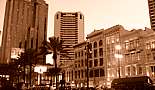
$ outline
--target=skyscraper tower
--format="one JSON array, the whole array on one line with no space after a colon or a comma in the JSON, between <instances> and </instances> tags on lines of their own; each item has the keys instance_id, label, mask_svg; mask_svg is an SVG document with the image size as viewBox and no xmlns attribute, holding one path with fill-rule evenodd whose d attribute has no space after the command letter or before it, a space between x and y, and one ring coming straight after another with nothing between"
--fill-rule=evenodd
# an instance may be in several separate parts
<instances>
[{"instance_id":1,"label":"skyscraper tower","mask_svg":"<svg viewBox=\"0 0 155 90\"><path fill-rule=\"evenodd\" d=\"M148 0L149 13L151 26L151 29L155 30L155 0Z\"/></svg>"},{"instance_id":2,"label":"skyscraper tower","mask_svg":"<svg viewBox=\"0 0 155 90\"><path fill-rule=\"evenodd\" d=\"M79 12L57 12L55 15L54 30L54 35L55 37L59 37L60 39L64 41L63 46L63 47L66 52L67 53L60 53L60 61L63 62L67 62L69 59L69 61L73 60L74 56L74 53L73 46L79 43L80 42L84 41L84 16ZM62 56L65 54L68 54L66 55L70 57L70 58Z\"/></svg>"},{"instance_id":3,"label":"skyscraper tower","mask_svg":"<svg viewBox=\"0 0 155 90\"><path fill-rule=\"evenodd\" d=\"M48 10L48 6L45 2L44 0L7 0L6 4L5 13L3 30L2 43L2 59L0 60L0 64L1 63L5 64L10 62L11 60L11 58L15 58L15 56L19 53L20 49L25 49L32 48L36 50L37 51L43 40L45 40L47 36L47 24Z\"/></svg>"}]
</instances>

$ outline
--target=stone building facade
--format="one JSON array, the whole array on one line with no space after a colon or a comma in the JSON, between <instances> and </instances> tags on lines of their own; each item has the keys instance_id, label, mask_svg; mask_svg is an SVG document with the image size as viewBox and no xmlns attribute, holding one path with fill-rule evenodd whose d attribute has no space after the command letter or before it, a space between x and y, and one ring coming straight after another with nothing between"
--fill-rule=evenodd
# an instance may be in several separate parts
<instances>
[{"instance_id":1,"label":"stone building facade","mask_svg":"<svg viewBox=\"0 0 155 90\"><path fill-rule=\"evenodd\" d=\"M145 30L140 29L136 30L127 31L121 25L117 25L107 29L96 30L93 32L87 35L87 41L78 44L74 46L75 55L74 64L71 68L74 68L72 69L68 69L67 73L66 74L66 78L68 78L68 82L74 82L75 86L78 87L83 87L87 86L87 61L88 59L89 73L89 86L92 87L111 87L111 83L113 79L121 77L125 77L146 76L150 76L154 82L155 63L154 48L155 48L154 43L155 39L155 34L153 30L151 29L145 28ZM87 59L87 54L85 48L87 44L88 40L91 45L92 45L92 49L90 58Z\"/></svg>"}]
</instances>

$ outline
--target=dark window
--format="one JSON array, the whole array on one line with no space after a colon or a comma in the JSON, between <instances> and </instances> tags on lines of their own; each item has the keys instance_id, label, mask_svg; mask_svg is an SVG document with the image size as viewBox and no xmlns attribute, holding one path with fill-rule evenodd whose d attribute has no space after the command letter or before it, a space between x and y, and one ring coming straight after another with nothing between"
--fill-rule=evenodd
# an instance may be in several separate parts
<instances>
[{"instance_id":1,"label":"dark window","mask_svg":"<svg viewBox=\"0 0 155 90\"><path fill-rule=\"evenodd\" d=\"M103 56L103 48L100 48L99 51L99 55L102 56Z\"/></svg>"},{"instance_id":2,"label":"dark window","mask_svg":"<svg viewBox=\"0 0 155 90\"><path fill-rule=\"evenodd\" d=\"M94 48L97 48L97 42L94 42Z\"/></svg>"},{"instance_id":3,"label":"dark window","mask_svg":"<svg viewBox=\"0 0 155 90\"><path fill-rule=\"evenodd\" d=\"M89 61L89 67L92 67L92 63L93 65L92 61L93 60Z\"/></svg>"},{"instance_id":4,"label":"dark window","mask_svg":"<svg viewBox=\"0 0 155 90\"><path fill-rule=\"evenodd\" d=\"M94 57L97 57L97 50L94 50Z\"/></svg>"},{"instance_id":5,"label":"dark window","mask_svg":"<svg viewBox=\"0 0 155 90\"><path fill-rule=\"evenodd\" d=\"M78 76L80 79L80 69L78 72Z\"/></svg>"},{"instance_id":6,"label":"dark window","mask_svg":"<svg viewBox=\"0 0 155 90\"><path fill-rule=\"evenodd\" d=\"M75 60L77 57L77 53L75 51Z\"/></svg>"},{"instance_id":7,"label":"dark window","mask_svg":"<svg viewBox=\"0 0 155 90\"><path fill-rule=\"evenodd\" d=\"M95 77L99 77L99 69L95 69L97 70L94 70Z\"/></svg>"},{"instance_id":8,"label":"dark window","mask_svg":"<svg viewBox=\"0 0 155 90\"><path fill-rule=\"evenodd\" d=\"M98 59L95 59L94 62L94 66L98 66Z\"/></svg>"},{"instance_id":9,"label":"dark window","mask_svg":"<svg viewBox=\"0 0 155 90\"><path fill-rule=\"evenodd\" d=\"M104 65L103 64L103 58L100 58L100 66Z\"/></svg>"},{"instance_id":10,"label":"dark window","mask_svg":"<svg viewBox=\"0 0 155 90\"><path fill-rule=\"evenodd\" d=\"M82 19L82 15L80 13L80 19Z\"/></svg>"},{"instance_id":11,"label":"dark window","mask_svg":"<svg viewBox=\"0 0 155 90\"><path fill-rule=\"evenodd\" d=\"M81 61L81 65L83 68L84 63L83 65L83 58Z\"/></svg>"},{"instance_id":12,"label":"dark window","mask_svg":"<svg viewBox=\"0 0 155 90\"><path fill-rule=\"evenodd\" d=\"M81 70L81 76L83 79L83 70Z\"/></svg>"},{"instance_id":13,"label":"dark window","mask_svg":"<svg viewBox=\"0 0 155 90\"><path fill-rule=\"evenodd\" d=\"M81 56L83 56L83 49L81 52Z\"/></svg>"},{"instance_id":14,"label":"dark window","mask_svg":"<svg viewBox=\"0 0 155 90\"><path fill-rule=\"evenodd\" d=\"M89 72L90 77L93 77L93 70L90 70L90 74Z\"/></svg>"},{"instance_id":15,"label":"dark window","mask_svg":"<svg viewBox=\"0 0 155 90\"><path fill-rule=\"evenodd\" d=\"M100 76L105 76L105 74L104 69L100 69Z\"/></svg>"},{"instance_id":16,"label":"dark window","mask_svg":"<svg viewBox=\"0 0 155 90\"><path fill-rule=\"evenodd\" d=\"M80 56L80 51L78 54L79 58Z\"/></svg>"},{"instance_id":17,"label":"dark window","mask_svg":"<svg viewBox=\"0 0 155 90\"><path fill-rule=\"evenodd\" d=\"M99 46L102 46L103 44L101 39L99 42Z\"/></svg>"},{"instance_id":18,"label":"dark window","mask_svg":"<svg viewBox=\"0 0 155 90\"><path fill-rule=\"evenodd\" d=\"M75 71L75 80L77 77L77 71Z\"/></svg>"}]
</instances>

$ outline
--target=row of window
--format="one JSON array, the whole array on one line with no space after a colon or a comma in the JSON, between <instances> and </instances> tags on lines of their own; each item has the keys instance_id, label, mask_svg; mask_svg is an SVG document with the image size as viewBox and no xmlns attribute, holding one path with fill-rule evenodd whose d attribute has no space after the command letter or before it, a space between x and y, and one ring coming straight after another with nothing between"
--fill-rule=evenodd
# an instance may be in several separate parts
<instances>
[{"instance_id":1,"label":"row of window","mask_svg":"<svg viewBox=\"0 0 155 90\"><path fill-rule=\"evenodd\" d=\"M77 59L77 57L81 57L84 56L84 50L80 50L82 51L77 52L79 53L75 52L75 59ZM94 51L94 56L95 58L98 57L98 50L97 49L94 49L93 53ZM99 52L99 56L103 56L103 48L99 48ZM90 53L89 56L89 58L92 58L92 53ZM85 54L86 56L86 51Z\"/></svg>"},{"instance_id":2,"label":"row of window","mask_svg":"<svg viewBox=\"0 0 155 90\"><path fill-rule=\"evenodd\" d=\"M105 73L104 68L99 68L101 69L90 69L89 72L88 76L91 78L94 77L100 77L105 76ZM82 78L87 77L87 70L77 70L79 71L75 71L75 79L79 79Z\"/></svg>"},{"instance_id":3,"label":"row of window","mask_svg":"<svg viewBox=\"0 0 155 90\"><path fill-rule=\"evenodd\" d=\"M88 64L90 68L94 66L95 67L99 66L103 66L104 62L103 58L98 59L100 60L96 59L95 58L93 63L93 60L89 60L89 64ZM84 65L84 60L82 59L81 61L77 61L75 64L75 68L76 68L80 67L78 68L82 67L87 66L87 62L85 58L85 63Z\"/></svg>"},{"instance_id":4,"label":"row of window","mask_svg":"<svg viewBox=\"0 0 155 90\"><path fill-rule=\"evenodd\" d=\"M141 44L139 39L135 39L137 40L128 41L130 42L125 42L125 49L127 50L135 48L138 48Z\"/></svg>"}]
</instances>

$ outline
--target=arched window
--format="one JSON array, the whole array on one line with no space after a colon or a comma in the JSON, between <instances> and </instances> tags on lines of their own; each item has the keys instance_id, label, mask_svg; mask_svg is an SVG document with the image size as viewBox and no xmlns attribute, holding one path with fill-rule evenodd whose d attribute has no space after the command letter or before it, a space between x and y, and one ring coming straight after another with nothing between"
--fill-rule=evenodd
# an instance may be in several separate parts
<instances>
[{"instance_id":1,"label":"arched window","mask_svg":"<svg viewBox=\"0 0 155 90\"><path fill-rule=\"evenodd\" d=\"M103 44L102 40L99 41L99 46L102 46Z\"/></svg>"},{"instance_id":2,"label":"arched window","mask_svg":"<svg viewBox=\"0 0 155 90\"><path fill-rule=\"evenodd\" d=\"M94 48L97 48L97 42L94 42Z\"/></svg>"}]
</instances>

